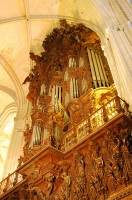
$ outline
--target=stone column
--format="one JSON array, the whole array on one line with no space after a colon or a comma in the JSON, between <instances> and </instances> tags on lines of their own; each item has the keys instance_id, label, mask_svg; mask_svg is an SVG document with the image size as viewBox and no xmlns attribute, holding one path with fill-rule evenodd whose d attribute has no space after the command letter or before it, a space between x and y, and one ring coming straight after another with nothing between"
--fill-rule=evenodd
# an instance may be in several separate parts
<instances>
[{"instance_id":1,"label":"stone column","mask_svg":"<svg viewBox=\"0 0 132 200\"><path fill-rule=\"evenodd\" d=\"M23 152L22 152L24 141L23 136L23 132L25 128L26 121L27 105L27 101L24 106L23 104L23 113L21 113L14 118L14 127L11 138L10 143L7 154L6 160L4 165L3 174L3 178L7 177L9 173L11 173L15 171L18 165L18 159Z\"/></svg>"},{"instance_id":2,"label":"stone column","mask_svg":"<svg viewBox=\"0 0 132 200\"><path fill-rule=\"evenodd\" d=\"M131 93L132 89L132 58L131 54L132 50L132 47L129 42L123 30L123 28L118 28L114 27L110 29L109 38L109 39L114 56L115 61L115 72L113 71L113 73L117 73L119 74L115 75L118 81L120 81L116 85L119 94L130 106L131 111L132 109L132 97ZM113 70L114 70L114 66L113 68L110 70Z\"/></svg>"},{"instance_id":3,"label":"stone column","mask_svg":"<svg viewBox=\"0 0 132 200\"><path fill-rule=\"evenodd\" d=\"M93 0L96 6L100 11L104 19L106 25L105 30L105 35L106 39L102 38L101 39L102 44L104 48L104 52L107 58L113 77L119 96L127 102L130 106L130 110L132 111L132 97L131 93L132 89L132 53L131 55L132 49L132 45L131 47L132 40L130 36L131 34L132 36L132 28L130 25L129 16L131 15L125 15L125 13L123 7L128 6L128 2L126 2L126 4L122 1L121 0L119 5L119 1L109 0Z\"/></svg>"}]
</instances>

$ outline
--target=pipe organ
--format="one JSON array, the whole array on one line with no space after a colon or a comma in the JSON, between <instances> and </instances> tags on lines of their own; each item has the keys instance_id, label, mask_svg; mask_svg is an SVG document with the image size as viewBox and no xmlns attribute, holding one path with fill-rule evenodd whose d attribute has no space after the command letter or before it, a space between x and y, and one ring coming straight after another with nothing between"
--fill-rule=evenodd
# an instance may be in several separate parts
<instances>
[{"instance_id":1,"label":"pipe organ","mask_svg":"<svg viewBox=\"0 0 132 200\"><path fill-rule=\"evenodd\" d=\"M40 56L30 53L30 56L34 63L36 63L30 73L30 79L29 92L27 96L28 100L32 103L32 112L31 117L32 121L31 126L31 130L32 134L29 148L37 145L53 143L56 141L61 141L61 134L69 128L72 128L76 120L81 120L86 114L81 115L81 109L85 109L83 106L89 105L87 111L90 114L95 108L93 103L85 102L89 95L92 89L105 88L113 84L113 80L109 68L107 61L101 48L99 37L91 30L81 24L77 26L70 26L65 20L61 20L61 28L56 28L47 36L42 45L44 49ZM77 112L80 118L76 118Z\"/></svg>"},{"instance_id":2,"label":"pipe organ","mask_svg":"<svg viewBox=\"0 0 132 200\"><path fill-rule=\"evenodd\" d=\"M39 56L32 53L30 55L31 59L36 63L28 78L29 82L29 92L27 97L30 102L31 113L27 112L27 122L31 122L26 127L24 134L25 144L23 148L24 155L19 158L19 166L17 170L0 183L0 194L7 191L9 199L5 196L1 200L19 199L42 200L79 200L84 199L86 200L109 199L113 200L118 199L131 199L132 183L132 123L131 114L128 109L128 104L117 95L107 61L100 46L100 39L93 31L80 24L71 26L64 20L60 20L60 28L55 28L46 38L43 43L44 52Z\"/></svg>"}]
</instances>

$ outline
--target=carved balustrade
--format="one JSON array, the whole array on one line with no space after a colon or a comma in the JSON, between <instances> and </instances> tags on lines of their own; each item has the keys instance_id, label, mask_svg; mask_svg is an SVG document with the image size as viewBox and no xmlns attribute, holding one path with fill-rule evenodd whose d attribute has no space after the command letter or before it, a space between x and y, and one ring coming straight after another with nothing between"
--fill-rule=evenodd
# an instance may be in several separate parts
<instances>
[{"instance_id":1,"label":"carved balustrade","mask_svg":"<svg viewBox=\"0 0 132 200\"><path fill-rule=\"evenodd\" d=\"M121 109L115 114L113 118L108 118L108 123L105 123L102 127L97 130L93 131L91 124L91 116L96 116L96 112L83 121L79 123L71 130L66 134L65 139L67 142L64 153L53 147L48 146L35 155L29 160L17 169L17 171L10 175L0 183L1 187L0 199L4 200L17 199L42 200L56 200L54 199L63 200L80 200L84 199L88 200L107 199L105 200L123 199L121 200L131 199L132 181L132 150L131 146L132 142L132 120L122 112L128 112L127 109L123 110L125 107L125 102L118 97L118 103L121 102L120 106L123 104L124 108L120 107ZM107 114L107 108L108 104L113 105L112 101L116 103L115 98L96 111L99 114L105 113L103 111L104 107ZM24 175L25 180L20 179L18 172ZM115 111L117 107L115 107Z\"/></svg>"},{"instance_id":2,"label":"carved balustrade","mask_svg":"<svg viewBox=\"0 0 132 200\"><path fill-rule=\"evenodd\" d=\"M66 151L68 150L87 137L93 133L99 128L103 125L105 124L105 122L109 121L122 112L129 117L130 113L128 109L128 106L125 101L124 101L120 98L117 96L116 96L107 103L97 110L92 114L91 115L86 117L84 120L77 124L76 125L75 127L65 133L65 134L62 138L62 144L61 149L62 151ZM2 194L10 189L14 186L16 185L23 180L23 176L16 171L15 171L6 178L0 182L0 194Z\"/></svg>"},{"instance_id":3,"label":"carved balustrade","mask_svg":"<svg viewBox=\"0 0 132 200\"><path fill-rule=\"evenodd\" d=\"M69 149L75 145L83 139L91 134L99 128L105 123L107 122L116 116L121 112L128 116L130 116L130 112L129 112L127 103L123 100L120 97L116 96L107 103L97 110L92 114L79 123L72 129L65 133L65 134L62 139L62 145L63 143L62 150L65 151Z\"/></svg>"},{"instance_id":4,"label":"carved balustrade","mask_svg":"<svg viewBox=\"0 0 132 200\"><path fill-rule=\"evenodd\" d=\"M0 182L0 195L1 195L6 192L10 189L17 185L19 183L23 180L23 176L16 171L14 172L13 173L8 175L5 179Z\"/></svg>"}]
</instances>

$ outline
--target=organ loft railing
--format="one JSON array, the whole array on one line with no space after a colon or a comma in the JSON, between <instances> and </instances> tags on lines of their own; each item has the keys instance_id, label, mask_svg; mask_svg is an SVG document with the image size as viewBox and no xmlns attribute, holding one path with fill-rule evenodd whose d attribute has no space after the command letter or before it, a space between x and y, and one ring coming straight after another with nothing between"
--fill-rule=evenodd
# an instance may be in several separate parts
<instances>
[{"instance_id":1,"label":"organ loft railing","mask_svg":"<svg viewBox=\"0 0 132 200\"><path fill-rule=\"evenodd\" d=\"M123 194L130 194L132 179L132 172L131 168L132 164L132 130L131 128L132 124L131 115L128 104L118 96L109 68L107 61L101 49L100 40L96 33L81 24L74 25L70 25L64 20L60 20L60 28L56 28L47 36L42 45L44 49L40 56L30 53L31 59L35 61L35 65L26 79L23 84L29 83L29 92L27 96L31 108L27 114L26 128L24 132L24 136L25 144L23 148L23 153L20 157L17 170L6 178L0 183L0 192L2 199L8 199L12 198L23 199L49 200L59 199L69 200L84 199L92 200L101 199L116 199L117 191L125 192Z\"/></svg>"},{"instance_id":2,"label":"organ loft railing","mask_svg":"<svg viewBox=\"0 0 132 200\"><path fill-rule=\"evenodd\" d=\"M128 116L130 116L130 113L129 113L127 104L120 98L117 96L113 98L107 103L92 114L83 120L76 124L76 126L72 129L67 132L66 133L62 138L62 142L61 149L64 151L66 151L78 143L86 137L91 135L92 134L98 129L102 126L107 122L115 117L121 113L125 113Z\"/></svg>"}]
</instances>

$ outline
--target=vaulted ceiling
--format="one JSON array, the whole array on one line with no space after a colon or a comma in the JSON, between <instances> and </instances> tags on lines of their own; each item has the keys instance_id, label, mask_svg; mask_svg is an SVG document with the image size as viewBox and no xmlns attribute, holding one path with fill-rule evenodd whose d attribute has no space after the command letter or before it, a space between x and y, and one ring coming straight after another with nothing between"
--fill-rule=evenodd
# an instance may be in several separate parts
<instances>
[{"instance_id":1,"label":"vaulted ceiling","mask_svg":"<svg viewBox=\"0 0 132 200\"><path fill-rule=\"evenodd\" d=\"M42 42L47 34L51 32L53 28L59 26L59 19L66 19L70 23L82 23L88 27L94 30L98 35L103 34L104 30L104 22L102 17L100 13L94 4L93 0L31 0L5 0L0 2L0 132L0 145L3 145L3 133L5 137L5 127L9 120L13 118L15 113L20 112L22 107L25 102L26 97L28 90L28 84L22 85L23 81L27 76L33 64L29 56L30 51L36 53L34 54L38 54L43 50L42 46ZM7 144L4 144L5 149Z\"/></svg>"},{"instance_id":2,"label":"vaulted ceiling","mask_svg":"<svg viewBox=\"0 0 132 200\"><path fill-rule=\"evenodd\" d=\"M9 104L14 102L17 108L20 108L24 102L28 89L28 85L22 85L25 78L28 74L33 64L29 57L29 53L32 52L39 54L42 50L42 42L47 34L51 32L54 27L59 26L59 19L65 18L70 23L82 23L97 32L103 32L103 26L104 28L103 20L99 12L93 2L93 0L53 0L13 0L5 0L1 1L0 10L0 113L4 112ZM0 117L2 117L1 113Z\"/></svg>"}]
</instances>

